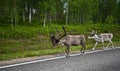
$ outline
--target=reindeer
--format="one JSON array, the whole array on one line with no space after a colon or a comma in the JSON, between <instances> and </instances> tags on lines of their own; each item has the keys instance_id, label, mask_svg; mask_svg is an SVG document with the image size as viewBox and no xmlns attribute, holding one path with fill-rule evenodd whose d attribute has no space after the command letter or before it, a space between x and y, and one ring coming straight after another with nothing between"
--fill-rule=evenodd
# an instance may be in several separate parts
<instances>
[{"instance_id":1,"label":"reindeer","mask_svg":"<svg viewBox=\"0 0 120 71\"><path fill-rule=\"evenodd\" d=\"M52 35L50 36L50 40L53 46L55 46L59 44L67 46L66 47L65 52L67 55L68 57L70 54L70 46L76 46L81 45L82 46L81 51L82 55L85 51L85 36L83 35L68 35L67 36L66 31L64 26L62 26L64 32L64 36L63 34L62 36L58 38L54 35Z\"/></svg>"},{"instance_id":2,"label":"reindeer","mask_svg":"<svg viewBox=\"0 0 120 71\"><path fill-rule=\"evenodd\" d=\"M108 48L110 45L111 43L113 50L114 48L114 46L112 41L113 35L112 33L107 33L95 34L98 33L93 30L91 34L90 33L90 37L87 38L91 39L91 38L95 39L96 42L93 48L91 49L94 50L95 50L96 46L97 46L98 42L102 42L103 48L103 50L109 49ZM109 42L107 46L106 47L105 49L104 46L104 42L107 41Z\"/></svg>"}]
</instances>

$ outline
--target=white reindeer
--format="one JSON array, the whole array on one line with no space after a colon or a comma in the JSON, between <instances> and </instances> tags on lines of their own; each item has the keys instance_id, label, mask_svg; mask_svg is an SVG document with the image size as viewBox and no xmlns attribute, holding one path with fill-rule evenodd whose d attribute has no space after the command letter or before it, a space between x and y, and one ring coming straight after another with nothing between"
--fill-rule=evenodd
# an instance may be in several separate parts
<instances>
[{"instance_id":1,"label":"white reindeer","mask_svg":"<svg viewBox=\"0 0 120 71\"><path fill-rule=\"evenodd\" d=\"M91 49L94 50L95 50L96 46L97 46L98 42L102 42L103 48L103 50L109 49L108 48L110 45L111 43L113 50L114 48L114 46L112 41L113 35L112 33L105 33L97 34L93 31L90 36L90 37L87 38L91 39L91 38L95 39L96 42L93 48ZM106 47L105 49L104 44L105 41L108 41L109 42L107 46Z\"/></svg>"}]
</instances>

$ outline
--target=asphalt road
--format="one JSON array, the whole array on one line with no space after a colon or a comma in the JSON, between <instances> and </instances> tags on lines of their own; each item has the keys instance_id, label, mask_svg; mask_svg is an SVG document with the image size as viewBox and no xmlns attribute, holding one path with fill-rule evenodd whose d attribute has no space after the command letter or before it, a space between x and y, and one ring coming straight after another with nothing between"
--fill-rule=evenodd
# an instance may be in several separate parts
<instances>
[{"instance_id":1,"label":"asphalt road","mask_svg":"<svg viewBox=\"0 0 120 71\"><path fill-rule=\"evenodd\" d=\"M68 57L63 57L55 59L46 60L40 61L34 63L34 62L32 63L24 64L13 66L0 68L0 71L120 71L120 48L111 50L96 52L92 53L88 53L84 55L79 55Z\"/></svg>"}]
</instances>

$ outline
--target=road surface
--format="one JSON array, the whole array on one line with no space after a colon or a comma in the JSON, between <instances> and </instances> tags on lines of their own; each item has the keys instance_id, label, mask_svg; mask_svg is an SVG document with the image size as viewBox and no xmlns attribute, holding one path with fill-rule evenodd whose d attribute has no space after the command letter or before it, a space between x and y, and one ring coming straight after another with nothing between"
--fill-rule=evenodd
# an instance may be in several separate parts
<instances>
[{"instance_id":1,"label":"road surface","mask_svg":"<svg viewBox=\"0 0 120 71\"><path fill-rule=\"evenodd\" d=\"M118 49L114 49L103 51L102 50L98 51L88 52L84 55L77 54L75 55L71 55L71 57L64 57L64 56L53 58L41 60L30 62L29 62L18 64L11 65L5 66L0 67L0 71L120 71L120 48L116 48Z\"/></svg>"}]
</instances>

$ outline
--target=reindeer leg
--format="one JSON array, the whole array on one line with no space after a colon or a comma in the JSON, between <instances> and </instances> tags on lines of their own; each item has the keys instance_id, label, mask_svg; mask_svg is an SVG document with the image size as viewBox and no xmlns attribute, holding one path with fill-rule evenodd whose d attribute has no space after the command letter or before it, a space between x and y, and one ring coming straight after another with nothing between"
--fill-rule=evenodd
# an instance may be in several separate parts
<instances>
[{"instance_id":1,"label":"reindeer leg","mask_svg":"<svg viewBox=\"0 0 120 71\"><path fill-rule=\"evenodd\" d=\"M111 45L112 43L112 47L114 50L114 46L112 41L110 40Z\"/></svg>"},{"instance_id":2,"label":"reindeer leg","mask_svg":"<svg viewBox=\"0 0 120 71\"><path fill-rule=\"evenodd\" d=\"M68 56L70 56L70 47L68 45Z\"/></svg>"},{"instance_id":3,"label":"reindeer leg","mask_svg":"<svg viewBox=\"0 0 120 71\"><path fill-rule=\"evenodd\" d=\"M109 40L108 46L107 44L106 48L107 50L111 42Z\"/></svg>"},{"instance_id":4,"label":"reindeer leg","mask_svg":"<svg viewBox=\"0 0 120 71\"><path fill-rule=\"evenodd\" d=\"M68 53L67 50L67 46L65 50L66 55L66 57Z\"/></svg>"},{"instance_id":5,"label":"reindeer leg","mask_svg":"<svg viewBox=\"0 0 120 71\"><path fill-rule=\"evenodd\" d=\"M83 42L81 40L81 45L82 47L80 51L80 53L83 53Z\"/></svg>"},{"instance_id":6,"label":"reindeer leg","mask_svg":"<svg viewBox=\"0 0 120 71\"><path fill-rule=\"evenodd\" d=\"M70 49L68 45L65 51L67 55L66 55L68 58L70 51Z\"/></svg>"},{"instance_id":7,"label":"reindeer leg","mask_svg":"<svg viewBox=\"0 0 120 71\"><path fill-rule=\"evenodd\" d=\"M85 45L86 44L82 43L81 53L84 54L85 52Z\"/></svg>"},{"instance_id":8,"label":"reindeer leg","mask_svg":"<svg viewBox=\"0 0 120 71\"><path fill-rule=\"evenodd\" d=\"M82 54L83 52L83 45L80 51Z\"/></svg>"},{"instance_id":9,"label":"reindeer leg","mask_svg":"<svg viewBox=\"0 0 120 71\"><path fill-rule=\"evenodd\" d=\"M95 50L96 46L97 46L98 42L96 42L94 48L93 46L92 50Z\"/></svg>"},{"instance_id":10,"label":"reindeer leg","mask_svg":"<svg viewBox=\"0 0 120 71\"><path fill-rule=\"evenodd\" d=\"M84 43L83 47L84 51L83 49L83 55L85 52L85 45Z\"/></svg>"},{"instance_id":11,"label":"reindeer leg","mask_svg":"<svg viewBox=\"0 0 120 71\"><path fill-rule=\"evenodd\" d=\"M103 49L104 50L106 50L104 46L104 41L102 41Z\"/></svg>"}]
</instances>

